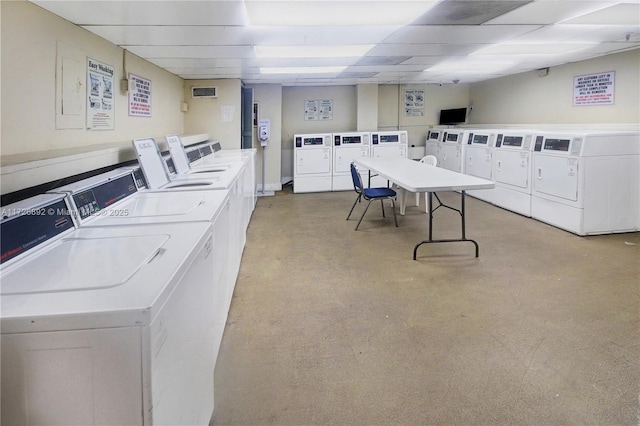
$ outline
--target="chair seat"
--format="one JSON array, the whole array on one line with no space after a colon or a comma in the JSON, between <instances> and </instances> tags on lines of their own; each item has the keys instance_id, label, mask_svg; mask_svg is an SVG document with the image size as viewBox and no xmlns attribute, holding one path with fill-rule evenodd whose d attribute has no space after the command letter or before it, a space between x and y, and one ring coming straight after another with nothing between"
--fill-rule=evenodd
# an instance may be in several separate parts
<instances>
[{"instance_id":1,"label":"chair seat","mask_svg":"<svg viewBox=\"0 0 640 426\"><path fill-rule=\"evenodd\" d=\"M367 198L396 197L396 192L390 188L378 187L373 188L363 188L364 196Z\"/></svg>"}]
</instances>

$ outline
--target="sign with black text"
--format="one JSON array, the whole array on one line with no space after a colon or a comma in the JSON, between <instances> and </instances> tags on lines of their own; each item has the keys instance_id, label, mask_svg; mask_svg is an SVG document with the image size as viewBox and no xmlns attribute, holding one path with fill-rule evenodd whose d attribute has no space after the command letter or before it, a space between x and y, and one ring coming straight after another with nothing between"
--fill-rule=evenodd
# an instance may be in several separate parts
<instances>
[{"instance_id":1,"label":"sign with black text","mask_svg":"<svg viewBox=\"0 0 640 426\"><path fill-rule=\"evenodd\" d=\"M151 81L142 77L129 73L129 116L147 117L151 117Z\"/></svg>"},{"instance_id":2,"label":"sign with black text","mask_svg":"<svg viewBox=\"0 0 640 426\"><path fill-rule=\"evenodd\" d=\"M574 106L592 105L610 105L614 104L615 81L615 71L611 71L602 73L574 76L573 103Z\"/></svg>"}]
</instances>

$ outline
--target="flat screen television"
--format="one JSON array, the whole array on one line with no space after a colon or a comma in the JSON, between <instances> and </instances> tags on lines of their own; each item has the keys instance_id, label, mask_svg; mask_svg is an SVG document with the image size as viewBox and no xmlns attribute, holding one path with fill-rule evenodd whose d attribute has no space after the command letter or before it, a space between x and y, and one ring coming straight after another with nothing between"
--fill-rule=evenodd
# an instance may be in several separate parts
<instances>
[{"instance_id":1,"label":"flat screen television","mask_svg":"<svg viewBox=\"0 0 640 426\"><path fill-rule=\"evenodd\" d=\"M466 114L467 108L456 108L454 109L446 109L440 110L439 125L451 125L464 123L466 120Z\"/></svg>"}]
</instances>

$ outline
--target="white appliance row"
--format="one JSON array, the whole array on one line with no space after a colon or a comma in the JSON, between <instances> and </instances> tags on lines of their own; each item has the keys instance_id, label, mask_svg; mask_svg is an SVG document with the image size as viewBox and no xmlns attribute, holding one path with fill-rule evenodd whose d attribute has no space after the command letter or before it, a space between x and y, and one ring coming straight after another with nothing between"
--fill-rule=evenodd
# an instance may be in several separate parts
<instances>
[{"instance_id":1,"label":"white appliance row","mask_svg":"<svg viewBox=\"0 0 640 426\"><path fill-rule=\"evenodd\" d=\"M356 158L381 157L389 158L394 157L407 158L409 154L408 145L408 135L406 131L380 131L376 132L345 132L310 134L294 134L294 174L293 187L294 193L335 191L352 190L353 186L350 169L350 165ZM387 182L381 178L374 177L368 185L373 186L386 186ZM368 182L368 171L361 170L363 182Z\"/></svg>"},{"instance_id":2,"label":"white appliance row","mask_svg":"<svg viewBox=\"0 0 640 426\"><path fill-rule=\"evenodd\" d=\"M519 129L464 129L462 144L449 144L448 139L458 139L459 130L453 131L438 129L429 132L426 142L426 153L437 156L439 166L495 181L495 189L468 192L468 194L501 207L544 222L579 235L599 234L617 232L630 232L640 230L640 132L595 131L583 132L525 130Z\"/></svg>"},{"instance_id":3,"label":"white appliance row","mask_svg":"<svg viewBox=\"0 0 640 426\"><path fill-rule=\"evenodd\" d=\"M240 182L246 176L252 153L241 152L219 156L205 174L194 171L188 176L169 176L167 168L162 167L164 176L156 176L154 167L162 160L153 140L134 140L139 155L146 158L142 168L114 170L8 206L3 207L1 262L1 382L2 424L209 424L214 408L214 370L246 236L248 199Z\"/></svg>"}]
</instances>

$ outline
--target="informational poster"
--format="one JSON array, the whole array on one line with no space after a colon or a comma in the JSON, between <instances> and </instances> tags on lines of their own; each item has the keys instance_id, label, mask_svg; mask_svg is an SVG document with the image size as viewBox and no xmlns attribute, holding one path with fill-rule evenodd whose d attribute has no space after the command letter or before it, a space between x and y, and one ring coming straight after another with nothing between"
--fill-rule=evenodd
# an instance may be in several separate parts
<instances>
[{"instance_id":1,"label":"informational poster","mask_svg":"<svg viewBox=\"0 0 640 426\"><path fill-rule=\"evenodd\" d=\"M610 105L614 104L615 83L615 71L611 71L602 73L574 76L573 93L574 91L573 102L573 106L596 105Z\"/></svg>"},{"instance_id":2,"label":"informational poster","mask_svg":"<svg viewBox=\"0 0 640 426\"><path fill-rule=\"evenodd\" d=\"M405 113L404 115L408 117L419 117L424 116L425 112L425 104L424 100L425 98L424 94L425 94L424 90L405 90L404 95L405 104L404 107Z\"/></svg>"},{"instance_id":3,"label":"informational poster","mask_svg":"<svg viewBox=\"0 0 640 426\"><path fill-rule=\"evenodd\" d=\"M87 57L87 84L88 90L87 107L86 109L87 113L86 128L92 130L114 130L114 99L113 94L114 72L114 67Z\"/></svg>"},{"instance_id":4,"label":"informational poster","mask_svg":"<svg viewBox=\"0 0 640 426\"><path fill-rule=\"evenodd\" d=\"M129 79L129 116L147 117L151 117L151 81L142 77L130 73L128 77Z\"/></svg>"},{"instance_id":5,"label":"informational poster","mask_svg":"<svg viewBox=\"0 0 640 426\"><path fill-rule=\"evenodd\" d=\"M333 100L305 100L305 121L324 121L333 119Z\"/></svg>"}]
</instances>

